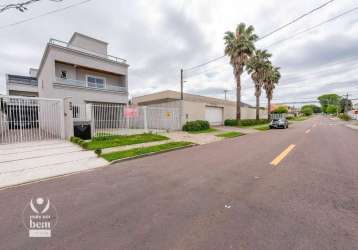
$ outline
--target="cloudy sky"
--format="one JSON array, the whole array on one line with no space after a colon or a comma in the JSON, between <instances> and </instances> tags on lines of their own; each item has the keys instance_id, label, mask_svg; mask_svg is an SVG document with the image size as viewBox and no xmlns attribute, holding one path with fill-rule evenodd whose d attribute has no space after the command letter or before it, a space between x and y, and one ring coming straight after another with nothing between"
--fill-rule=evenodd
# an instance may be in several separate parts
<instances>
[{"instance_id":1,"label":"cloudy sky","mask_svg":"<svg viewBox=\"0 0 358 250\"><path fill-rule=\"evenodd\" d=\"M224 0L220 1L210 0L175 0L167 1L155 0L151 1L143 0L130 1L126 0L92 0L81 5L15 25L10 25L32 17L37 17L47 12L83 1L79 0L64 0L60 3L43 0L29 6L29 10L24 13L14 10L0 13L0 90L4 91L5 73L20 74L28 74L29 67L38 67L43 51L50 37L68 41L74 31L80 32L108 42L110 54L127 59L130 65L129 82L131 97L167 89L179 90L180 68L187 69L222 55L224 49L223 36L226 30L234 30L238 23L243 22L254 25L257 34L262 36L302 14L322 4L328 0L296 0L292 1L272 0ZM268 49L273 55L273 63L281 68L283 77L274 95L275 102L312 100L321 93L334 92L341 94L348 92L358 98L358 79L356 75L358 63L358 10L303 34L299 35L295 34L358 6L357 0L336 0L319 11L257 43L257 47ZM185 92L220 97L224 97L224 89L230 90L229 97L234 99L235 83L227 57L197 69L185 71ZM243 100L249 103L254 103L253 84L248 75L243 75ZM23 0L0 0L0 6L9 3L19 2Z\"/></svg>"}]
</instances>

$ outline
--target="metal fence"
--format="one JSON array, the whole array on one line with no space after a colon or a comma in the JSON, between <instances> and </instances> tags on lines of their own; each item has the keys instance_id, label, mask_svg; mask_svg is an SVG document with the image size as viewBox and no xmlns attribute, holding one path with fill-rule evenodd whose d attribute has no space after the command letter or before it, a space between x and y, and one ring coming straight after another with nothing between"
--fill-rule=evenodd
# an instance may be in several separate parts
<instances>
[{"instance_id":1,"label":"metal fence","mask_svg":"<svg viewBox=\"0 0 358 250\"><path fill-rule=\"evenodd\" d=\"M73 113L74 121L79 122L83 122L91 125L91 131L92 137L126 134L131 134L149 132L157 132L179 130L180 128L180 116L179 109L175 108L150 107L142 106L128 106L120 104L90 103L92 104L73 105Z\"/></svg>"},{"instance_id":2,"label":"metal fence","mask_svg":"<svg viewBox=\"0 0 358 250\"><path fill-rule=\"evenodd\" d=\"M21 142L26 142L40 140L44 140L63 139L64 135L63 116L63 104L61 100L12 96L0 96L0 144L16 143Z\"/></svg>"}]
</instances>

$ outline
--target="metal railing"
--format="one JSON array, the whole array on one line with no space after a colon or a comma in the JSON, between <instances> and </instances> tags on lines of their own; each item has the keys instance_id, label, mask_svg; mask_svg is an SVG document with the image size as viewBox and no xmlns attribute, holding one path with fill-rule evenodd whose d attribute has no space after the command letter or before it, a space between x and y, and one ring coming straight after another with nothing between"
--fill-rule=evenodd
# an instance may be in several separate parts
<instances>
[{"instance_id":1,"label":"metal railing","mask_svg":"<svg viewBox=\"0 0 358 250\"><path fill-rule=\"evenodd\" d=\"M106 55L97 53L86 49L70 45L69 43L60 40L54 39L50 39L49 43L54 45L66 48L71 49L90 54L103 58L116 62L121 63L125 63L128 61L122 58L110 55Z\"/></svg>"},{"instance_id":2,"label":"metal railing","mask_svg":"<svg viewBox=\"0 0 358 250\"><path fill-rule=\"evenodd\" d=\"M118 92L127 92L127 89L128 88L119 86L111 85L106 84L103 88L96 87L92 87L88 86L87 82L85 81L73 79L66 79L58 77L56 77L56 83L60 83L59 84L72 86L86 88L86 89L101 90L106 90Z\"/></svg>"}]
</instances>

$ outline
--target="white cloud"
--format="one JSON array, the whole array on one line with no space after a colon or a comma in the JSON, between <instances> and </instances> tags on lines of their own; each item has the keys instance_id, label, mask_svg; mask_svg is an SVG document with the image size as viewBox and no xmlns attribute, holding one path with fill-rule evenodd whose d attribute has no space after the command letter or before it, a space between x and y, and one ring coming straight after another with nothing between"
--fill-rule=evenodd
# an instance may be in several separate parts
<instances>
[{"instance_id":1,"label":"white cloud","mask_svg":"<svg viewBox=\"0 0 358 250\"><path fill-rule=\"evenodd\" d=\"M322 4L325 0L313 2L309 0L282 1L276 0L263 1L259 0L243 1L236 0L216 1L212 0L140 1L111 0L105 1L94 0L89 3L29 22L0 30L0 86L4 85L5 73L27 74L29 67L35 67L39 64L45 45L50 37L66 40L76 31L108 41L110 46L110 53L127 59L130 65L129 85L132 96L167 89L179 90L179 71L181 67L187 68L223 54L223 36L225 31L234 30L236 25L241 22L254 25L258 34L263 35L301 14ZM354 74L348 64L334 69L334 74L321 73L328 69L320 66L355 56L358 63L358 48L355 38L358 34L358 21L355 13L315 30L268 49L273 53L273 61L282 68L283 79L275 92L275 100L297 99L318 94L324 91L351 90L354 84L349 81L355 78ZM202 73L187 79L185 86L186 91L201 94L223 97L223 89L236 90L231 68L226 58L200 69L186 74ZM342 0L333 3L316 13L280 32L258 43L258 48L265 48L272 43L291 36L296 32L311 26L353 7L356 1ZM74 3L67 0L57 4L44 0L31 6L27 12L23 13L12 10L0 14L0 26L38 15L47 11ZM254 99L252 82L248 76L243 76L243 100L252 103ZM230 97L234 97L235 93L231 92ZM336 84L343 82L342 87ZM0 3L13 2L7 0Z\"/></svg>"}]
</instances>

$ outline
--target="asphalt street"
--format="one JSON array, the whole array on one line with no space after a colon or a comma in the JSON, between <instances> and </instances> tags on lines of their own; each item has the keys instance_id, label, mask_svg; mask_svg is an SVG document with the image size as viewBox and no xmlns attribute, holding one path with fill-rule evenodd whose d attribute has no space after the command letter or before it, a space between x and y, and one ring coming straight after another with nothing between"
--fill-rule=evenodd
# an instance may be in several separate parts
<instances>
[{"instance_id":1,"label":"asphalt street","mask_svg":"<svg viewBox=\"0 0 358 250\"><path fill-rule=\"evenodd\" d=\"M358 249L358 131L345 127L341 122L318 116L299 123L286 130L272 130L186 149L120 163L103 169L7 189L0 191L0 249L216 249ZM48 197L57 210L57 224L52 230L52 238L29 238L28 231L23 224L23 212L27 203L34 197Z\"/></svg>"}]
</instances>

